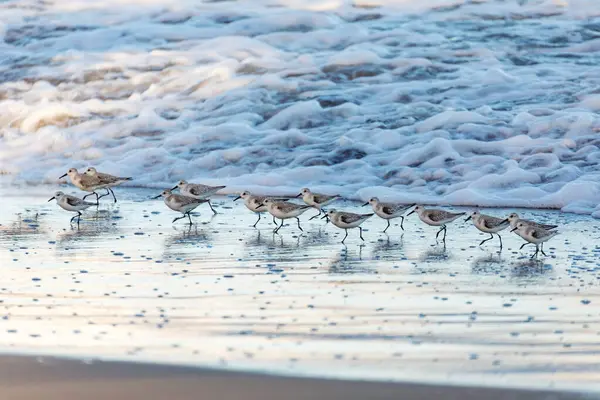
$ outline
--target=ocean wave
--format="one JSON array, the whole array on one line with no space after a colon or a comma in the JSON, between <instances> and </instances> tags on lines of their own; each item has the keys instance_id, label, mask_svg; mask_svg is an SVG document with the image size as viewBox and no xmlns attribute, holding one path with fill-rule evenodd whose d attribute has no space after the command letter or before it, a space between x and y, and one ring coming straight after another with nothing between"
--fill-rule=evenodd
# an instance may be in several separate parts
<instances>
[{"instance_id":1,"label":"ocean wave","mask_svg":"<svg viewBox=\"0 0 600 400\"><path fill-rule=\"evenodd\" d=\"M507 206L556 208L600 217L600 74L600 14L595 0L557 1L493 1L438 0L422 2L400 0L312 1L283 0L206 2L149 0L45 2L19 0L0 3L0 173L30 184L54 182L70 167L82 168L92 165L105 172L136 177L132 185L168 188L180 180L225 184L229 192L248 190L276 193L294 193L303 186L363 200L374 195L390 200L485 207Z\"/></svg>"}]
</instances>

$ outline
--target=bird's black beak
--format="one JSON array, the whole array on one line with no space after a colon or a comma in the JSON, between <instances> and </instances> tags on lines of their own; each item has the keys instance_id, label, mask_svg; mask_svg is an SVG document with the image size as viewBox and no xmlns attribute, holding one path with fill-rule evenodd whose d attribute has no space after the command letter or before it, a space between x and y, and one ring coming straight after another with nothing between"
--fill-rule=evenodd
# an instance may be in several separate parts
<instances>
[{"instance_id":1,"label":"bird's black beak","mask_svg":"<svg viewBox=\"0 0 600 400\"><path fill-rule=\"evenodd\" d=\"M302 192L301 194L300 192L299 194L294 197L297 198L298 198L303 196Z\"/></svg>"},{"instance_id":2,"label":"bird's black beak","mask_svg":"<svg viewBox=\"0 0 600 400\"><path fill-rule=\"evenodd\" d=\"M509 232L513 232L517 230L519 228L516 227L514 228Z\"/></svg>"},{"instance_id":3,"label":"bird's black beak","mask_svg":"<svg viewBox=\"0 0 600 400\"><path fill-rule=\"evenodd\" d=\"M413 210L408 214L406 215L409 216L415 212L415 210Z\"/></svg>"},{"instance_id":4,"label":"bird's black beak","mask_svg":"<svg viewBox=\"0 0 600 400\"><path fill-rule=\"evenodd\" d=\"M472 219L472 216L469 216L466 220L465 218L465 222L466 222Z\"/></svg>"},{"instance_id":5,"label":"bird's black beak","mask_svg":"<svg viewBox=\"0 0 600 400\"><path fill-rule=\"evenodd\" d=\"M178 185L177 185L171 189L170 190L172 191L177 189L178 187Z\"/></svg>"},{"instance_id":6,"label":"bird's black beak","mask_svg":"<svg viewBox=\"0 0 600 400\"><path fill-rule=\"evenodd\" d=\"M157 195L159 196L152 197L152 199L157 199L161 197L163 195L161 194Z\"/></svg>"},{"instance_id":7,"label":"bird's black beak","mask_svg":"<svg viewBox=\"0 0 600 400\"><path fill-rule=\"evenodd\" d=\"M328 217L328 214L326 214L322 217L320 218L323 219L324 219Z\"/></svg>"},{"instance_id":8,"label":"bird's black beak","mask_svg":"<svg viewBox=\"0 0 600 400\"><path fill-rule=\"evenodd\" d=\"M58 179L61 179L67 176L68 174L69 173L65 173L65 174L59 177Z\"/></svg>"},{"instance_id":9,"label":"bird's black beak","mask_svg":"<svg viewBox=\"0 0 600 400\"><path fill-rule=\"evenodd\" d=\"M362 205L363 207L368 205L371 203L367 202Z\"/></svg>"},{"instance_id":10,"label":"bird's black beak","mask_svg":"<svg viewBox=\"0 0 600 400\"><path fill-rule=\"evenodd\" d=\"M233 198L233 201L237 201L237 200L241 199L241 196L237 196L234 200Z\"/></svg>"},{"instance_id":11,"label":"bird's black beak","mask_svg":"<svg viewBox=\"0 0 600 400\"><path fill-rule=\"evenodd\" d=\"M48 202L49 202L55 199L54 195L53 197L48 200Z\"/></svg>"}]
</instances>

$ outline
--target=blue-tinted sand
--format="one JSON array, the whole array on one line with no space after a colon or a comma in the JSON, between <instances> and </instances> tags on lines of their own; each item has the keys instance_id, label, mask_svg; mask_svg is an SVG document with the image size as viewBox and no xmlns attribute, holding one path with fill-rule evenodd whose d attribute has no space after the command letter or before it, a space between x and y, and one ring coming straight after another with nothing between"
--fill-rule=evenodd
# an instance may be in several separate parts
<instances>
[{"instance_id":1,"label":"blue-tinted sand","mask_svg":"<svg viewBox=\"0 0 600 400\"><path fill-rule=\"evenodd\" d=\"M184 221L170 222L177 214L166 208L162 200L148 200L155 191L117 189L118 205L102 201L98 210L86 210L79 229L69 224L71 214L46 201L57 188L40 186L23 191L8 186L0 189L3 207L0 211L0 260L3 278L0 287L0 350L7 352L64 355L183 364L311 376L444 383L600 390L600 223L594 218L551 211L517 210L524 217L560 225L561 234L545 245L547 255L531 260L532 246L518 251L522 239L502 231L505 249L499 254L496 239L479 248L478 243L487 236L460 220L448 226L447 248L435 244L436 228L424 226L414 215L406 219L404 235L396 223L384 235L385 221L373 218L364 224L364 246L353 229L344 245L339 243L344 233L330 224L302 217L303 233L292 223L273 236L271 218L263 218L256 229L251 227L257 218L240 203L221 196L212 202L220 213L213 217L207 204L199 207L191 229ZM342 202L336 208L361 211L357 203ZM514 210L489 208L488 214L502 216Z\"/></svg>"}]
</instances>

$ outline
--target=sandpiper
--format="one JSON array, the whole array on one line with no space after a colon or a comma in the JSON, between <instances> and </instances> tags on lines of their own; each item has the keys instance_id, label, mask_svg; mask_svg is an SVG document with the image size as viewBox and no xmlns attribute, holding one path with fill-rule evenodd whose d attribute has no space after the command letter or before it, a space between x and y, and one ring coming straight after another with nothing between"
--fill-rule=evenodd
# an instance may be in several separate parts
<instances>
[{"instance_id":1,"label":"sandpiper","mask_svg":"<svg viewBox=\"0 0 600 400\"><path fill-rule=\"evenodd\" d=\"M73 185L81 190L91 192L83 197L84 201L88 196L92 195L96 195L96 203L99 199L99 195L95 191L104 187L101 183L98 177L91 176L84 173L84 174L79 173L76 168L71 168L65 174L59 177L59 180L67 176L69 177Z\"/></svg>"},{"instance_id":2,"label":"sandpiper","mask_svg":"<svg viewBox=\"0 0 600 400\"><path fill-rule=\"evenodd\" d=\"M303 230L300 225L299 215L300 215L312 207L308 205L301 205L285 201L276 201L267 197L262 203L267 207L268 212L275 218L281 219L281 225L274 229L273 233L278 233L279 229L283 226L285 219L294 218L298 219L297 220L298 227L302 232Z\"/></svg>"},{"instance_id":3,"label":"sandpiper","mask_svg":"<svg viewBox=\"0 0 600 400\"><path fill-rule=\"evenodd\" d=\"M119 185L126 181L130 181L134 178L128 177L119 177L104 173L99 172L93 167L89 167L85 172L86 176L96 177L99 181L102 186L101 188L106 189L107 193L102 195L97 199L99 199L108 195L111 194L115 203L118 203L114 193L111 188Z\"/></svg>"},{"instance_id":4,"label":"sandpiper","mask_svg":"<svg viewBox=\"0 0 600 400\"><path fill-rule=\"evenodd\" d=\"M401 204L387 203L381 202L377 197L373 197L367 202L363 206L371 205L375 214L384 219L387 220L387 225L383 232L385 233L390 226L390 220L396 218L401 217L401 229L404 230L403 226L404 218L403 214L409 209L416 204L405 205Z\"/></svg>"},{"instance_id":5,"label":"sandpiper","mask_svg":"<svg viewBox=\"0 0 600 400\"><path fill-rule=\"evenodd\" d=\"M473 211L465 221L466 222L472 220L475 227L481 231L485 233L489 233L490 237L481 241L480 246L486 242L493 239L495 233L498 237L500 242L500 248L501 250L503 247L501 236L497 233L505 229L510 225L508 219L502 219L482 214L478 211Z\"/></svg>"},{"instance_id":6,"label":"sandpiper","mask_svg":"<svg viewBox=\"0 0 600 400\"><path fill-rule=\"evenodd\" d=\"M540 251L545 257L546 255L543 250L543 243L547 241L559 233L556 231L546 230L541 228L537 228L521 221L517 223L517 226L511 230L511 232L515 231L520 236L527 241L519 248L522 249L525 245L532 244L536 244L536 249L535 253L531 257L531 258L535 257Z\"/></svg>"},{"instance_id":7,"label":"sandpiper","mask_svg":"<svg viewBox=\"0 0 600 400\"><path fill-rule=\"evenodd\" d=\"M436 240L441 232L444 232L443 238L443 242L445 243L446 235L446 224L450 223L466 213L453 213L442 210L432 209L426 209L421 205L417 205L407 216L417 212L418 215L421 221L431 226L441 226L441 229L437 232L436 236Z\"/></svg>"},{"instance_id":8,"label":"sandpiper","mask_svg":"<svg viewBox=\"0 0 600 400\"><path fill-rule=\"evenodd\" d=\"M557 228L559 226L555 225L543 224L535 222L530 220L520 219L517 213L511 213L507 219L510 223L511 228L516 228L518 223L519 222L523 222L526 224L535 228L540 228L546 230L552 230Z\"/></svg>"},{"instance_id":9,"label":"sandpiper","mask_svg":"<svg viewBox=\"0 0 600 400\"><path fill-rule=\"evenodd\" d=\"M348 229L350 229L358 227L360 232L360 237L363 242L364 240L362 233L362 227L359 226L367 219L374 215L374 213L366 214L359 214L337 211L331 208L327 213L322 219L328 217L332 224L340 228L345 230L345 235L341 243L344 243L348 235Z\"/></svg>"},{"instance_id":10,"label":"sandpiper","mask_svg":"<svg viewBox=\"0 0 600 400\"><path fill-rule=\"evenodd\" d=\"M338 195L327 195L314 193L308 188L303 188L299 194L295 197L302 197L303 201L308 205L315 208L319 210L318 214L313 216L309 220L316 218L321 215L322 211L322 207L325 206L342 197Z\"/></svg>"},{"instance_id":11,"label":"sandpiper","mask_svg":"<svg viewBox=\"0 0 600 400\"><path fill-rule=\"evenodd\" d=\"M263 204L265 199L267 199L267 196L256 196L247 191L243 191L240 195L236 197L233 201L236 201L242 198L246 207L251 211L258 214L258 221L252 226L256 228L256 226L261 219L261 213L268 212L266 205ZM273 222L276 226L278 224L273 216ZM282 200L277 201L284 201L284 199L280 199Z\"/></svg>"},{"instance_id":12,"label":"sandpiper","mask_svg":"<svg viewBox=\"0 0 600 400\"><path fill-rule=\"evenodd\" d=\"M185 218L187 216L189 220L190 225L193 225L190 214L192 210L193 210L201 204L209 200L203 199L198 199L191 197L178 194L174 194L169 190L165 190L159 195L153 198L156 199L162 196L166 205L171 209L175 211L181 212L183 215L174 219L172 223L176 222L177 220Z\"/></svg>"},{"instance_id":13,"label":"sandpiper","mask_svg":"<svg viewBox=\"0 0 600 400\"><path fill-rule=\"evenodd\" d=\"M201 184L197 184L189 183L185 180L181 180L176 186L171 189L172 190L179 188L182 194L186 196L192 197L198 199L206 199L210 207L214 214L217 214L217 212L213 207L209 199L208 198L213 195L217 192L226 186L210 186Z\"/></svg>"},{"instance_id":14,"label":"sandpiper","mask_svg":"<svg viewBox=\"0 0 600 400\"><path fill-rule=\"evenodd\" d=\"M77 212L77 215L72 217L70 221L72 223L75 218L77 218L77 224L79 227L80 219L81 215L82 215L81 211L86 209L92 206L97 206L97 203L88 202L74 196L69 195L65 194L61 191L57 191L52 198L47 201L49 202L56 199L58 205L65 210L75 212Z\"/></svg>"}]
</instances>

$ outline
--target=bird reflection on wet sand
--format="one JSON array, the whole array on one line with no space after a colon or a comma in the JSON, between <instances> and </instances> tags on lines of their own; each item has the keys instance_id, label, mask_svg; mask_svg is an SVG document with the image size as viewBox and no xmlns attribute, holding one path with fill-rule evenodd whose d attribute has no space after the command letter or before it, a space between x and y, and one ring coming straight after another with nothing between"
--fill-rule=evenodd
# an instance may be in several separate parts
<instances>
[{"instance_id":1,"label":"bird reflection on wet sand","mask_svg":"<svg viewBox=\"0 0 600 400\"><path fill-rule=\"evenodd\" d=\"M376 273L376 268L371 267L372 263L364 262L362 256L362 252L363 246L359 246L357 251L353 250L349 250L346 248L342 249L329 263L328 272L331 274L369 274Z\"/></svg>"}]
</instances>

